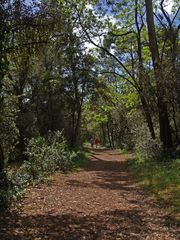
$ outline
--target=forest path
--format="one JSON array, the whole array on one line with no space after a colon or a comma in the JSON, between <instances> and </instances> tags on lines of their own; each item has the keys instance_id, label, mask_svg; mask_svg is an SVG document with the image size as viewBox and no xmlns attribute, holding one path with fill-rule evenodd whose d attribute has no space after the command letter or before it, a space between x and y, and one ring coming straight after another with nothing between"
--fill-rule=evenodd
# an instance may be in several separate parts
<instances>
[{"instance_id":1,"label":"forest path","mask_svg":"<svg viewBox=\"0 0 180 240\"><path fill-rule=\"evenodd\" d=\"M15 209L0 216L0 240L43 240L47 239L52 240L105 240L109 239L114 240L122 239L127 240L144 240L165 240L180 239L180 232L166 212L150 202L143 194L133 181L133 176L127 171L127 164L123 156L114 151L101 149L96 150L88 165L85 169L65 175L56 176L55 180L47 184L41 184L36 187L28 188L25 198L23 198Z\"/></svg>"}]
</instances>

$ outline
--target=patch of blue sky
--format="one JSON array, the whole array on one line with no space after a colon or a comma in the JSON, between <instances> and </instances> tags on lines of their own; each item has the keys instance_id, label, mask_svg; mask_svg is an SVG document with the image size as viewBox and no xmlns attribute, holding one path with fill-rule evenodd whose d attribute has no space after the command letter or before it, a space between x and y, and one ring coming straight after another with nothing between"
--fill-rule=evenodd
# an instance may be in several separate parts
<instances>
[{"instance_id":1,"label":"patch of blue sky","mask_svg":"<svg viewBox=\"0 0 180 240\"><path fill-rule=\"evenodd\" d=\"M28 8L29 6L34 13L39 11L39 3L40 5L42 1L40 0L24 0L24 3Z\"/></svg>"},{"instance_id":2,"label":"patch of blue sky","mask_svg":"<svg viewBox=\"0 0 180 240\"><path fill-rule=\"evenodd\" d=\"M100 10L106 14L107 16L111 16L112 18L121 14L124 9L129 8L129 14L131 14L131 10L133 15L134 9L134 1L120 0L99 0L99 2L95 7L95 9ZM176 16L176 18L174 20L174 25L176 26L180 24L180 5L178 6L177 2L176 2L173 0L165 0L163 4L163 6L165 10L169 16L171 20L173 19L176 14ZM160 9L160 4L161 0L155 0L154 2L157 7L157 14L162 15L162 13ZM118 22L118 18L114 21ZM177 16L176 13L177 11L178 11Z\"/></svg>"},{"instance_id":3,"label":"patch of blue sky","mask_svg":"<svg viewBox=\"0 0 180 240\"><path fill-rule=\"evenodd\" d=\"M175 25L173 26L178 26L180 23L180 5L179 5L173 0L165 0L163 4L163 7L166 12L168 15L168 16L171 20L172 21L174 19L173 24ZM162 13L162 11L158 7L157 13L161 19L161 21L165 24L166 24L166 20ZM159 0L155 3L158 4L160 7L160 4L161 0ZM175 17L175 20L174 18Z\"/></svg>"},{"instance_id":4,"label":"patch of blue sky","mask_svg":"<svg viewBox=\"0 0 180 240\"><path fill-rule=\"evenodd\" d=\"M32 6L41 2L40 0L24 0L25 4L31 6Z\"/></svg>"}]
</instances>

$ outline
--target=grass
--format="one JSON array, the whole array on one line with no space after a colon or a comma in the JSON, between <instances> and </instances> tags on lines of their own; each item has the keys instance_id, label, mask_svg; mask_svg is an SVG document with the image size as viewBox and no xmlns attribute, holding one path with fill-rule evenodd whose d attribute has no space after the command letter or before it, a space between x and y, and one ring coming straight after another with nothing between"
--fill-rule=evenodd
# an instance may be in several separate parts
<instances>
[{"instance_id":1,"label":"grass","mask_svg":"<svg viewBox=\"0 0 180 240\"><path fill-rule=\"evenodd\" d=\"M137 159L130 158L129 163L130 169L134 172L137 177L137 180L139 184L144 190L146 194L150 195L161 204L162 204L169 208L178 220L180 220L180 159L173 160L166 162L144 161L140 161Z\"/></svg>"}]
</instances>

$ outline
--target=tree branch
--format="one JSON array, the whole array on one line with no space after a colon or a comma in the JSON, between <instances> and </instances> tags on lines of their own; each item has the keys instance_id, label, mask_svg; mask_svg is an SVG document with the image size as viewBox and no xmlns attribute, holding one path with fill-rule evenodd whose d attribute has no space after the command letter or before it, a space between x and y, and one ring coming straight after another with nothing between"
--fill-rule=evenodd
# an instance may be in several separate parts
<instances>
[{"instance_id":1,"label":"tree branch","mask_svg":"<svg viewBox=\"0 0 180 240\"><path fill-rule=\"evenodd\" d=\"M174 23L175 19L177 16L180 10L180 7L179 7L172 20L172 25Z\"/></svg>"},{"instance_id":2,"label":"tree branch","mask_svg":"<svg viewBox=\"0 0 180 240\"><path fill-rule=\"evenodd\" d=\"M106 71L98 72L88 69L86 70L89 71L90 71L97 75L109 74L113 74L118 76L122 78L128 82L139 92L139 87L134 83L126 77L121 74L117 73L114 69L114 71Z\"/></svg>"},{"instance_id":3,"label":"tree branch","mask_svg":"<svg viewBox=\"0 0 180 240\"><path fill-rule=\"evenodd\" d=\"M161 10L168 23L170 28L172 27L172 23L168 13L167 12L164 8L163 6L164 0L161 0L160 7L161 5Z\"/></svg>"},{"instance_id":4,"label":"tree branch","mask_svg":"<svg viewBox=\"0 0 180 240\"><path fill-rule=\"evenodd\" d=\"M165 30L166 28L166 26L162 21L157 15L156 13L153 13L156 18L162 26Z\"/></svg>"},{"instance_id":5,"label":"tree branch","mask_svg":"<svg viewBox=\"0 0 180 240\"><path fill-rule=\"evenodd\" d=\"M131 31L124 33L120 34L112 33L114 32L109 32L109 34L110 34L117 37L122 37L128 35L135 32L132 31Z\"/></svg>"},{"instance_id":6,"label":"tree branch","mask_svg":"<svg viewBox=\"0 0 180 240\"><path fill-rule=\"evenodd\" d=\"M108 50L102 46L99 45L92 40L89 34L83 25L81 21L81 19L79 15L79 12L78 14L79 18L79 22L81 27L89 41L91 43L96 47L102 50L108 54L110 56L116 60L120 65L127 73L132 79L134 79L133 75L130 72L122 62L113 54Z\"/></svg>"}]
</instances>

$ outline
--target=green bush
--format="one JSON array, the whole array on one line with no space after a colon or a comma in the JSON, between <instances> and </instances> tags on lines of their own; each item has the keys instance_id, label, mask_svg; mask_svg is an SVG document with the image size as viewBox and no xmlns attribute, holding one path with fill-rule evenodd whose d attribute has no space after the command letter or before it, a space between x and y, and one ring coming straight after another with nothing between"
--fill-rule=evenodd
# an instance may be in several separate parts
<instances>
[{"instance_id":1,"label":"green bush","mask_svg":"<svg viewBox=\"0 0 180 240\"><path fill-rule=\"evenodd\" d=\"M12 199L16 199L20 195L22 194L22 190L30 184L39 182L47 177L51 174L58 170L66 172L74 168L82 167L87 163L88 157L84 152L79 151L76 153L68 148L68 145L63 136L61 132L58 131L53 133L49 133L48 138L41 137L33 138L29 141L26 152L27 160L21 166L17 168L13 168L9 167L4 175L0 177L0 207L6 207L10 203Z\"/></svg>"},{"instance_id":2,"label":"green bush","mask_svg":"<svg viewBox=\"0 0 180 240\"><path fill-rule=\"evenodd\" d=\"M24 163L17 169L10 169L12 168L7 169L3 176L0 176L0 208L7 207L9 203L14 198L15 198L21 194L23 189L31 183L41 181L49 175L57 170L62 170L60 171L66 172L74 167L74 161L78 155L74 152L69 150L66 142L61 132L58 131L54 133L49 133L49 136L46 138L42 137L32 138L29 142L27 148L26 153L28 160L24 161Z\"/></svg>"},{"instance_id":3,"label":"green bush","mask_svg":"<svg viewBox=\"0 0 180 240\"><path fill-rule=\"evenodd\" d=\"M13 194L13 185L8 176L7 172L5 170L1 173L0 174L0 209L7 207L9 203L10 199Z\"/></svg>"},{"instance_id":4,"label":"green bush","mask_svg":"<svg viewBox=\"0 0 180 240\"><path fill-rule=\"evenodd\" d=\"M82 151L78 151L76 154L76 155L73 159L73 167L76 168L81 168L86 166L88 162L89 158L89 154L86 152Z\"/></svg>"},{"instance_id":5,"label":"green bush","mask_svg":"<svg viewBox=\"0 0 180 240\"><path fill-rule=\"evenodd\" d=\"M136 134L135 147L135 148L138 159L144 161L142 160L148 161L148 160L152 161L161 160L163 159L164 155L162 144L159 139L152 139L148 130L146 127L143 126L139 129L138 130Z\"/></svg>"},{"instance_id":6,"label":"green bush","mask_svg":"<svg viewBox=\"0 0 180 240\"><path fill-rule=\"evenodd\" d=\"M69 150L66 142L61 132L58 131L54 133L50 133L47 139L43 138L45 137L32 138L29 142L26 153L28 158L28 162L27 160L23 165L23 171L27 172L34 179L39 179L43 178L56 171L56 170L60 170L64 172L66 172L72 168L72 161L76 154L75 152Z\"/></svg>"}]
</instances>

